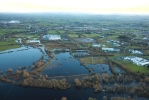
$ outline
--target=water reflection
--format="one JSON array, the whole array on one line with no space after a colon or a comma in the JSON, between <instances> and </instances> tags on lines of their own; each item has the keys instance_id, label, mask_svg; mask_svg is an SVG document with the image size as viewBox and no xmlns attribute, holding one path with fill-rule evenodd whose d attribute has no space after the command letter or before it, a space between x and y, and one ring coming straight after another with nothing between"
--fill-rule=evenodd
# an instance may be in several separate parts
<instances>
[{"instance_id":1,"label":"water reflection","mask_svg":"<svg viewBox=\"0 0 149 100\"><path fill-rule=\"evenodd\" d=\"M8 50L6 51L2 51L5 52L14 51L10 53L8 53L0 54L0 60L1 64L0 69L1 70L4 72L5 71L9 68L16 69L19 67L30 66L40 58L42 54L39 49L30 47L29 48L25 47L20 47L22 48Z\"/></svg>"}]
</instances>

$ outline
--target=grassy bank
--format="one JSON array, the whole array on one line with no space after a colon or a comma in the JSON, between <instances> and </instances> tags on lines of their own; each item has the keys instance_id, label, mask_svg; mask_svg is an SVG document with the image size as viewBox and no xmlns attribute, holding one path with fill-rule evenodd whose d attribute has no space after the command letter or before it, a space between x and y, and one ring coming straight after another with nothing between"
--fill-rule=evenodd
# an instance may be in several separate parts
<instances>
[{"instance_id":1,"label":"grassy bank","mask_svg":"<svg viewBox=\"0 0 149 100\"><path fill-rule=\"evenodd\" d=\"M139 66L132 63L133 62L120 61L119 63L126 65L126 67L127 67L131 70L135 72L139 72L138 71L141 73L142 73L146 74L149 70L149 68L143 66Z\"/></svg>"},{"instance_id":2,"label":"grassy bank","mask_svg":"<svg viewBox=\"0 0 149 100\"><path fill-rule=\"evenodd\" d=\"M18 45L8 45L10 46L6 45L4 46L0 46L0 51L2 51L11 49L20 48L22 46Z\"/></svg>"},{"instance_id":3,"label":"grassy bank","mask_svg":"<svg viewBox=\"0 0 149 100\"><path fill-rule=\"evenodd\" d=\"M12 49L21 47L20 44L19 45L16 41L15 43L16 38L7 38L1 41L0 42L0 51L2 51Z\"/></svg>"}]
</instances>

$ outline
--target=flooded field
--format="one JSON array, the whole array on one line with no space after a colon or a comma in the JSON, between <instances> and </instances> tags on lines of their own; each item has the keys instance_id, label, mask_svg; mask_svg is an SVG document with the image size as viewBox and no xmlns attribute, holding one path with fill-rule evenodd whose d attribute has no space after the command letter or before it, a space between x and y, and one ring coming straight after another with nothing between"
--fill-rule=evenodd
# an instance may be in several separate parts
<instances>
[{"instance_id":1,"label":"flooded field","mask_svg":"<svg viewBox=\"0 0 149 100\"><path fill-rule=\"evenodd\" d=\"M69 51L65 52L58 52L54 53L55 49L54 51L51 50L54 54L54 57L49 57L46 53L44 47L35 48L31 47L21 47L23 48L8 50L10 51L5 51L1 52L0 56L1 66L0 70L4 72L4 76L5 74L7 79L8 78L12 75L11 79L12 81L14 76L18 74L13 74L5 73L6 69L12 68L14 72L15 71L19 68L26 67L25 69L22 69L23 74L28 71L30 75L29 77L24 78L20 78L15 85L2 82L0 82L0 99L9 100L12 98L24 100L29 99L36 98L37 100L42 99L49 99L53 100L55 99L60 100L62 96L63 97L67 97L67 99L71 98L71 100L86 100L90 97L96 98L97 100L101 98L102 98L105 94L107 98L110 98L114 96L118 96L127 98L129 95L137 100L149 100L146 98L138 97L136 94L130 95L130 93L125 90L125 92L120 92L119 88L121 88L123 84L128 90L131 89L129 86L139 86L138 82L136 82L133 78L126 75L125 76L126 80L122 79L125 77L123 75L125 72L117 66L114 65L114 69L117 73L121 73L116 76L112 75L112 73L108 64L86 64L88 63L83 64L79 61L79 57L76 58L74 57L76 54L79 55L82 53L84 55L88 55L88 53L86 52L81 51L81 52L77 51L77 50L71 54ZM41 71L39 71L36 75L35 73L36 69L33 69L32 66L38 61L39 64L40 60L45 62L45 64ZM33 82L37 82L41 83L36 86L28 80L32 80ZM52 86L46 86L50 81L51 83L56 85ZM44 84L42 82L46 83L44 87L40 84ZM116 86L120 87L115 90ZM64 85L62 86L58 86L58 84ZM37 69L41 68L39 67L37 66ZM24 83L24 82L28 82L29 83ZM11 60L14 59L16 60ZM35 87L37 88L32 88ZM114 90L109 90L112 89Z\"/></svg>"},{"instance_id":2,"label":"flooded field","mask_svg":"<svg viewBox=\"0 0 149 100\"><path fill-rule=\"evenodd\" d=\"M0 70L4 72L5 71L9 68L11 68L15 70L22 67L28 67L32 65L33 63L34 62L35 62L40 58L42 54L39 49L30 47L24 47L17 49L13 49L1 52L0 53L1 53L0 56L0 62L1 60L0 64L1 64Z\"/></svg>"}]
</instances>

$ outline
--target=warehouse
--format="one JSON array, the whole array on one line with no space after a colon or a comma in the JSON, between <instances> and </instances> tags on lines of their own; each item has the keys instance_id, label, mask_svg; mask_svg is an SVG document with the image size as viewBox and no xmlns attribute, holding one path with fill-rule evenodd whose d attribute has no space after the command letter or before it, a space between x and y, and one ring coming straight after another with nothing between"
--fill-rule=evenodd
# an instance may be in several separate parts
<instances>
[{"instance_id":1,"label":"warehouse","mask_svg":"<svg viewBox=\"0 0 149 100\"><path fill-rule=\"evenodd\" d=\"M139 66L148 66L149 65L149 61L145 59L139 57L131 56L127 56L129 57L124 57L125 60L128 60Z\"/></svg>"},{"instance_id":2,"label":"warehouse","mask_svg":"<svg viewBox=\"0 0 149 100\"><path fill-rule=\"evenodd\" d=\"M61 40L61 39L60 35L44 35L43 38L45 40Z\"/></svg>"},{"instance_id":3,"label":"warehouse","mask_svg":"<svg viewBox=\"0 0 149 100\"><path fill-rule=\"evenodd\" d=\"M119 52L120 50L121 49L109 48L102 48L103 51L114 52Z\"/></svg>"}]
</instances>

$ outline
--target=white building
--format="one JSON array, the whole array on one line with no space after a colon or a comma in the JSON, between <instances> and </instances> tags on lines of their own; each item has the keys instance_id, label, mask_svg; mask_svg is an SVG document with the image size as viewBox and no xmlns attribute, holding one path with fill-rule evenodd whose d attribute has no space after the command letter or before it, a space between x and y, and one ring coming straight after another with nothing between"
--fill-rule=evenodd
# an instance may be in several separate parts
<instances>
[{"instance_id":1,"label":"white building","mask_svg":"<svg viewBox=\"0 0 149 100\"><path fill-rule=\"evenodd\" d=\"M44 35L43 38L45 40L61 40L61 39L60 35Z\"/></svg>"},{"instance_id":2,"label":"white building","mask_svg":"<svg viewBox=\"0 0 149 100\"><path fill-rule=\"evenodd\" d=\"M125 60L128 60L139 66L145 66L149 65L149 61L143 58L132 56L127 56L129 57L124 57Z\"/></svg>"},{"instance_id":3,"label":"white building","mask_svg":"<svg viewBox=\"0 0 149 100\"><path fill-rule=\"evenodd\" d=\"M109 48L102 48L103 51L115 52L119 52L120 50L121 49Z\"/></svg>"},{"instance_id":4,"label":"white building","mask_svg":"<svg viewBox=\"0 0 149 100\"><path fill-rule=\"evenodd\" d=\"M92 46L95 47L101 47L101 45L99 44L93 43Z\"/></svg>"},{"instance_id":5,"label":"white building","mask_svg":"<svg viewBox=\"0 0 149 100\"><path fill-rule=\"evenodd\" d=\"M40 40L27 40L27 43L40 43Z\"/></svg>"},{"instance_id":6,"label":"white building","mask_svg":"<svg viewBox=\"0 0 149 100\"><path fill-rule=\"evenodd\" d=\"M131 52L133 54L144 54L140 51L136 50L129 50L129 52Z\"/></svg>"}]
</instances>

